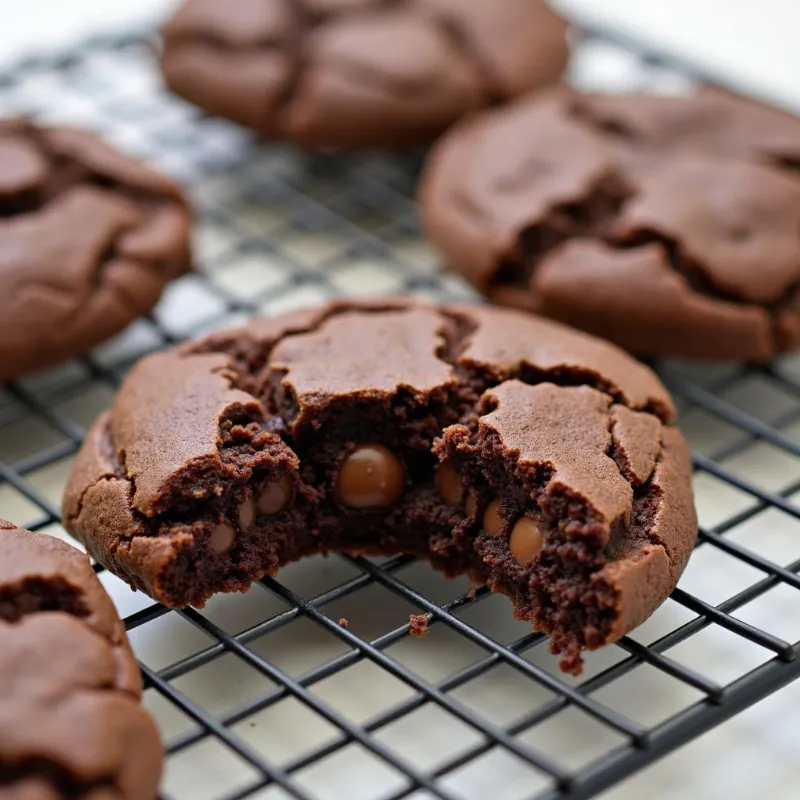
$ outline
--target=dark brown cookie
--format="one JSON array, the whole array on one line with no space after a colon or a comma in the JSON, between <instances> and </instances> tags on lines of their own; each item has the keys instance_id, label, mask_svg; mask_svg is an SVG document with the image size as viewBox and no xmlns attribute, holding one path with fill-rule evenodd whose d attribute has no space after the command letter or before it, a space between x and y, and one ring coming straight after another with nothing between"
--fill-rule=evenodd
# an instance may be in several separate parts
<instances>
[{"instance_id":1,"label":"dark brown cookie","mask_svg":"<svg viewBox=\"0 0 800 800\"><path fill-rule=\"evenodd\" d=\"M450 264L496 302L535 311L601 335L639 354L765 360L800 343L800 119L710 90L689 98L642 96L582 96L564 89L477 116L450 131L432 152L419 192L425 227Z\"/></svg>"},{"instance_id":2,"label":"dark brown cookie","mask_svg":"<svg viewBox=\"0 0 800 800\"><path fill-rule=\"evenodd\" d=\"M62 128L40 128L22 119L0 120L0 292L5 299L0 332L0 380L16 377L76 355L121 331L132 320L152 310L167 282L190 269L189 237L190 215L185 199L175 184L133 159L119 153L88 132Z\"/></svg>"},{"instance_id":3,"label":"dark brown cookie","mask_svg":"<svg viewBox=\"0 0 800 800\"><path fill-rule=\"evenodd\" d=\"M672 426L675 408L651 371L613 346L557 324L519 312L471 306L427 306L389 300L373 304L346 304L264 320L142 360L128 377L111 410L95 424L79 454L65 496L64 523L98 559L131 584L169 605L202 604L213 592L245 590L251 582L304 555L332 551L419 554L450 574L465 572L512 597L516 613L550 634L568 669L580 667L579 649L614 641L649 615L674 587L696 538L689 457L683 437Z\"/></svg>"},{"instance_id":4,"label":"dark brown cookie","mask_svg":"<svg viewBox=\"0 0 800 800\"><path fill-rule=\"evenodd\" d=\"M123 624L84 554L52 537L19 529L0 519L0 770L0 796L30 800L155 800L163 759L159 731L140 705L141 683L139 670L129 646Z\"/></svg>"},{"instance_id":5,"label":"dark brown cookie","mask_svg":"<svg viewBox=\"0 0 800 800\"><path fill-rule=\"evenodd\" d=\"M395 147L428 141L467 112L520 95L557 79L567 62L566 25L542 0L228 0L188 0L165 28L162 68L168 87L210 113L228 117L270 138L291 140L308 146Z\"/></svg>"}]
</instances>

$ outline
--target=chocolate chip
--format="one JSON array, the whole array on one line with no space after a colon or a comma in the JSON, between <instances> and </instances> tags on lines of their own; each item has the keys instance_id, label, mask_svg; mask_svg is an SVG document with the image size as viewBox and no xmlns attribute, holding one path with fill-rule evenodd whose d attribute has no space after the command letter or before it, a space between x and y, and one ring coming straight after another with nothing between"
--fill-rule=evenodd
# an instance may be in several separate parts
<instances>
[{"instance_id":1,"label":"chocolate chip","mask_svg":"<svg viewBox=\"0 0 800 800\"><path fill-rule=\"evenodd\" d=\"M220 523L213 528L210 535L209 542L211 549L219 555L226 555L232 549L235 539L235 530L229 523Z\"/></svg>"},{"instance_id":2,"label":"chocolate chip","mask_svg":"<svg viewBox=\"0 0 800 800\"><path fill-rule=\"evenodd\" d=\"M249 529L254 524L256 512L255 502L252 495L248 494L239 507L239 520L240 524L243 529Z\"/></svg>"},{"instance_id":3,"label":"chocolate chip","mask_svg":"<svg viewBox=\"0 0 800 800\"><path fill-rule=\"evenodd\" d=\"M354 508L364 509L373 508L386 508L398 501L402 495L405 482L405 473L402 465L395 455L386 447L379 444L369 443L360 445L342 461L337 478L337 493L344 505Z\"/></svg>"},{"instance_id":4,"label":"chocolate chip","mask_svg":"<svg viewBox=\"0 0 800 800\"><path fill-rule=\"evenodd\" d=\"M541 528L533 519L524 516L516 522L512 529L508 547L516 561L522 566L529 564L542 549L544 538Z\"/></svg>"},{"instance_id":5,"label":"chocolate chip","mask_svg":"<svg viewBox=\"0 0 800 800\"><path fill-rule=\"evenodd\" d=\"M457 506L461 503L463 496L462 476L452 464L446 463L439 465L436 474L436 487L443 500L450 506Z\"/></svg>"},{"instance_id":6,"label":"chocolate chip","mask_svg":"<svg viewBox=\"0 0 800 800\"><path fill-rule=\"evenodd\" d=\"M293 487L292 480L289 475L283 475L276 480L266 483L262 489L258 501L258 510L262 513L268 515L274 515L279 513L287 507L291 499Z\"/></svg>"},{"instance_id":7,"label":"chocolate chip","mask_svg":"<svg viewBox=\"0 0 800 800\"><path fill-rule=\"evenodd\" d=\"M498 498L491 501L484 512L483 519L483 529L488 533L493 536L499 535L505 525L505 521L499 512L501 500Z\"/></svg>"}]
</instances>

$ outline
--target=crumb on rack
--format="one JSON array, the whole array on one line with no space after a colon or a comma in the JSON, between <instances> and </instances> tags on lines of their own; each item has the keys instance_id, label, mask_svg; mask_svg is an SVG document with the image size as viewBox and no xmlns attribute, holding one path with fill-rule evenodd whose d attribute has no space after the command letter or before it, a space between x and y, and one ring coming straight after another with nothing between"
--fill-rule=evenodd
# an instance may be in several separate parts
<instances>
[{"instance_id":1,"label":"crumb on rack","mask_svg":"<svg viewBox=\"0 0 800 800\"><path fill-rule=\"evenodd\" d=\"M343 617L338 620L338 624L342 627L344 628L348 628L349 626L349 622L347 618Z\"/></svg>"},{"instance_id":2,"label":"crumb on rack","mask_svg":"<svg viewBox=\"0 0 800 800\"><path fill-rule=\"evenodd\" d=\"M411 614L409 618L411 635L415 637L421 637L427 634L429 618L426 614L415 615Z\"/></svg>"}]
</instances>

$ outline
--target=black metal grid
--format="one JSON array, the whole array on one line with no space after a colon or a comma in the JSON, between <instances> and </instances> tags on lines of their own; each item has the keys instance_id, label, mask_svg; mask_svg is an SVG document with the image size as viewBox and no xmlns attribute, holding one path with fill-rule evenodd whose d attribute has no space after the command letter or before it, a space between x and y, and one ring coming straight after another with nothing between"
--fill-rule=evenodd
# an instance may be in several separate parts
<instances>
[{"instance_id":1,"label":"black metal grid","mask_svg":"<svg viewBox=\"0 0 800 800\"><path fill-rule=\"evenodd\" d=\"M786 685L800 675L800 631L796 626L800 564L800 365L787 359L768 366L708 369L667 362L658 369L679 400L694 454L702 527L698 549L679 589L651 621L615 646L589 657L585 676L577 681L558 674L541 638L512 622L503 600L459 582L448 584L408 558L313 560L263 582L246 596L218 598L205 610L170 611L128 592L116 578L98 570L123 611L146 678L146 701L163 727L169 758L164 798L462 798L587 798L600 792ZM65 536L58 526L60 490L86 428L138 355L251 314L351 293L410 292L433 296L471 296L461 280L446 274L419 239L411 195L420 157L310 157L283 146L256 146L232 125L204 118L159 90L145 43L134 37L94 41L62 57L26 61L0 76L0 108L89 125L169 171L190 185L200 214L199 273L177 282L154 315L108 345L64 368L5 386L0 397L0 514L30 528ZM686 77L653 60L586 38L578 49L579 79L655 89L683 85ZM428 615L431 634L421 643L409 639L408 610ZM386 701L351 707L356 694L389 681ZM389 734L421 713L447 718L447 728L424 718L404 737ZM338 693L323 688L358 669L367 670ZM591 729L591 744L575 763L583 730ZM283 725L310 713L314 724ZM781 591L778 607L757 605ZM261 715L292 709L263 725ZM337 621L342 608L349 613L349 628ZM332 777L353 768L344 785ZM287 652L309 656L294 664Z\"/></svg>"}]
</instances>

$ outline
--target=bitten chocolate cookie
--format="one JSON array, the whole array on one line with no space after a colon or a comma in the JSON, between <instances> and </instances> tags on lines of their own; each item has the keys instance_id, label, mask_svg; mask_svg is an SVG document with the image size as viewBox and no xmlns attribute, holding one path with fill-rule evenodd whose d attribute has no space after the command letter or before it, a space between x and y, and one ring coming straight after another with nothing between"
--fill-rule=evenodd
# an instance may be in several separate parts
<instances>
[{"instance_id":1,"label":"bitten chocolate cookie","mask_svg":"<svg viewBox=\"0 0 800 800\"><path fill-rule=\"evenodd\" d=\"M110 410L96 422L77 458L65 496L64 523L98 559L131 584L170 606L201 605L213 592L245 590L251 582L304 555L331 551L421 555L449 574L465 572L512 597L515 613L549 634L567 669L579 669L579 651L612 642L645 619L673 589L697 537L687 447L673 422L673 403L653 373L616 348L572 329L519 312L467 306L432 307L399 301L368 305L340 305L263 320L142 360L129 375Z\"/></svg>"},{"instance_id":2,"label":"bitten chocolate cookie","mask_svg":"<svg viewBox=\"0 0 800 800\"><path fill-rule=\"evenodd\" d=\"M141 684L139 670L129 646L123 625L85 555L55 538L22 530L0 519L0 796L13 800L155 800L163 759L159 732L154 722L140 705Z\"/></svg>"},{"instance_id":3,"label":"bitten chocolate cookie","mask_svg":"<svg viewBox=\"0 0 800 800\"><path fill-rule=\"evenodd\" d=\"M307 146L394 147L427 142L467 112L520 95L557 79L567 63L566 24L541 0L230 0L188 0L165 28L162 68L168 87L210 113L232 119L269 138L290 140Z\"/></svg>"},{"instance_id":4,"label":"bitten chocolate cookie","mask_svg":"<svg viewBox=\"0 0 800 800\"><path fill-rule=\"evenodd\" d=\"M582 96L568 90L558 90L471 118L448 133L432 152L419 190L424 227L451 264L492 300L546 315L606 337L638 354L762 360L800 345L800 119L710 90L688 98L645 96Z\"/></svg>"},{"instance_id":5,"label":"bitten chocolate cookie","mask_svg":"<svg viewBox=\"0 0 800 800\"><path fill-rule=\"evenodd\" d=\"M4 299L0 333L0 380L12 378L74 356L118 333L130 322L153 308L167 282L188 270L190 263L189 240L190 212L181 192L170 180L106 145L92 133L63 128L41 128L23 119L0 120L0 292Z\"/></svg>"}]
</instances>

